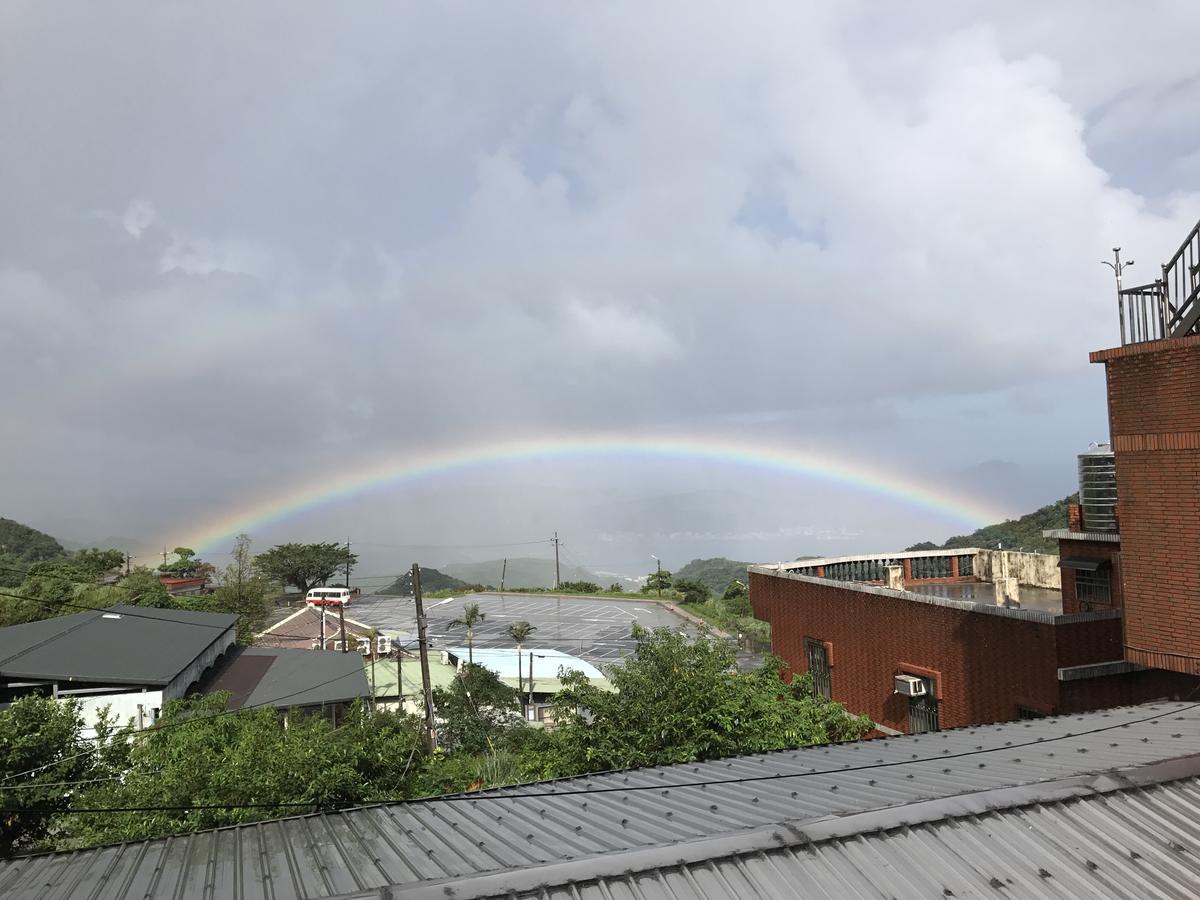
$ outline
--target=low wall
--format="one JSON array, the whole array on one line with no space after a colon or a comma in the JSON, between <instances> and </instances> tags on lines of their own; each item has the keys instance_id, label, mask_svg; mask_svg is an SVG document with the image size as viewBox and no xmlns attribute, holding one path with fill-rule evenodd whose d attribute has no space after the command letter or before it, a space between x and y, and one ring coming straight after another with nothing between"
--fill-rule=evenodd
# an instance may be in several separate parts
<instances>
[{"instance_id":1,"label":"low wall","mask_svg":"<svg viewBox=\"0 0 1200 900\"><path fill-rule=\"evenodd\" d=\"M1061 571L1058 565L1059 557L1055 555L1004 550L979 549L975 557L975 574L980 580L992 581L1003 574L1006 567L1008 577L1015 577L1020 585L1061 590Z\"/></svg>"}]
</instances>

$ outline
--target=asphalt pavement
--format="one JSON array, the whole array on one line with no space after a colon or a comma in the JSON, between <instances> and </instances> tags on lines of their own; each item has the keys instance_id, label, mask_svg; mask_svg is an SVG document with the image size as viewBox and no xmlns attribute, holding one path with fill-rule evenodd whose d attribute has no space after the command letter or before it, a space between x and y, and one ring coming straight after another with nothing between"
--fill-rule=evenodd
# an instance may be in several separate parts
<instances>
[{"instance_id":1,"label":"asphalt pavement","mask_svg":"<svg viewBox=\"0 0 1200 900\"><path fill-rule=\"evenodd\" d=\"M514 646L505 630L515 621L529 621L536 629L526 643L526 648L559 650L601 667L631 655L637 647L630 634L635 623L647 628L665 627L695 635L696 626L655 602L596 599L518 594L470 594L450 599L425 601L428 637L432 647L466 646L465 628L451 625L468 603L477 603L486 618L475 629L474 643L477 648ZM411 597L368 595L354 600L345 612L348 617L386 632L416 640L415 605Z\"/></svg>"}]
</instances>

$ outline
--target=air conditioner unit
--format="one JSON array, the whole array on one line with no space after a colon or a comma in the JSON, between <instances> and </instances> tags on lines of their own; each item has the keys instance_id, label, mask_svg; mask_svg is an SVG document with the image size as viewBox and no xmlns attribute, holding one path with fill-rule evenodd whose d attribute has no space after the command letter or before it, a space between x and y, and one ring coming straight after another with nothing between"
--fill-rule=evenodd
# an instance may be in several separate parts
<instances>
[{"instance_id":1,"label":"air conditioner unit","mask_svg":"<svg viewBox=\"0 0 1200 900\"><path fill-rule=\"evenodd\" d=\"M928 693L926 681L922 678L910 675L896 675L894 678L894 693L912 697L915 696L923 696Z\"/></svg>"},{"instance_id":2,"label":"air conditioner unit","mask_svg":"<svg viewBox=\"0 0 1200 900\"><path fill-rule=\"evenodd\" d=\"M363 655L370 655L372 646L370 638L357 638L358 651Z\"/></svg>"},{"instance_id":3,"label":"air conditioner unit","mask_svg":"<svg viewBox=\"0 0 1200 900\"><path fill-rule=\"evenodd\" d=\"M384 635L377 637L377 651L379 655L388 655L391 651L391 642L390 637Z\"/></svg>"},{"instance_id":4,"label":"air conditioner unit","mask_svg":"<svg viewBox=\"0 0 1200 900\"><path fill-rule=\"evenodd\" d=\"M311 643L311 649L315 650L322 649L322 642L318 639L313 639Z\"/></svg>"}]
</instances>

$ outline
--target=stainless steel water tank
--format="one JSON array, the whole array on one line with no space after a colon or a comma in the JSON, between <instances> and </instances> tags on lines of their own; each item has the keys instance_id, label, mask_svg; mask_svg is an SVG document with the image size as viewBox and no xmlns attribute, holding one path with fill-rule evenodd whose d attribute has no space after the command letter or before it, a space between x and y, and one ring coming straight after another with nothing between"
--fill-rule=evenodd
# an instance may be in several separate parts
<instances>
[{"instance_id":1,"label":"stainless steel water tank","mask_svg":"<svg viewBox=\"0 0 1200 900\"><path fill-rule=\"evenodd\" d=\"M1084 532L1117 532L1117 496L1114 454L1109 443L1093 444L1078 456L1079 490Z\"/></svg>"}]
</instances>

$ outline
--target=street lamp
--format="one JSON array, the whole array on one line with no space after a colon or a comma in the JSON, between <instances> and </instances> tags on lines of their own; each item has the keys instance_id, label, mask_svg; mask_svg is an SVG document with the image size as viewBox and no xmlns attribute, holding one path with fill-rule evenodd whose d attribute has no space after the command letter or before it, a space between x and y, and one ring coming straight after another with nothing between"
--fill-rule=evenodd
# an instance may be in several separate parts
<instances>
[{"instance_id":1,"label":"street lamp","mask_svg":"<svg viewBox=\"0 0 1200 900\"><path fill-rule=\"evenodd\" d=\"M655 560L657 564L657 578L656 580L657 596L661 600L661 560L655 555L651 554L651 558Z\"/></svg>"}]
</instances>

